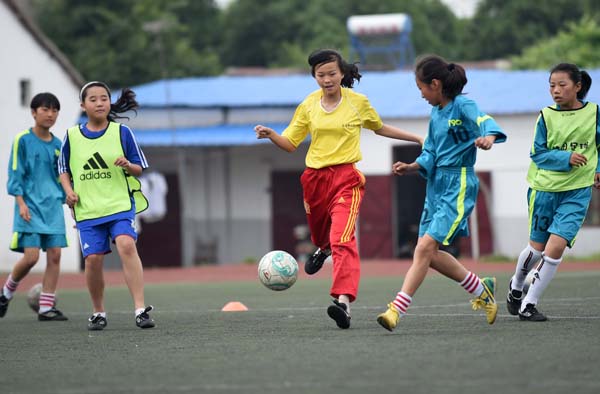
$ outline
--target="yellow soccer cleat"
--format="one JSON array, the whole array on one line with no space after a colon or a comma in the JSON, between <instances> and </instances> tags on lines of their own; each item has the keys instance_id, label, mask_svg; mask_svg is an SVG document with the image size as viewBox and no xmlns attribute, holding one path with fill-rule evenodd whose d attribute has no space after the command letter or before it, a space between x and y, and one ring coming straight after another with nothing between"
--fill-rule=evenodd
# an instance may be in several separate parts
<instances>
[{"instance_id":1,"label":"yellow soccer cleat","mask_svg":"<svg viewBox=\"0 0 600 394\"><path fill-rule=\"evenodd\" d=\"M393 305L392 303L388 303L388 309L377 317L377 321L380 325L386 329L391 332L398 325L400 318L400 314Z\"/></svg>"},{"instance_id":2,"label":"yellow soccer cleat","mask_svg":"<svg viewBox=\"0 0 600 394\"><path fill-rule=\"evenodd\" d=\"M494 295L496 284L496 277L490 277L486 278L482 278L481 281L484 289L481 295L471 301L473 310L477 310L484 307L486 314L488 324L493 324L495 322L497 314L497 305L495 301Z\"/></svg>"}]
</instances>

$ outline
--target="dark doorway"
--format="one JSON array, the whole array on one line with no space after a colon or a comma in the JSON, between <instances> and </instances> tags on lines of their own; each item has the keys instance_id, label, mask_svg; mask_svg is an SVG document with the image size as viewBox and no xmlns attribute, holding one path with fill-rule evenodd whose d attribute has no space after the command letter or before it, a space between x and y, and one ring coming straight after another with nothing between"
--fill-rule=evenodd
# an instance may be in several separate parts
<instances>
[{"instance_id":1,"label":"dark doorway","mask_svg":"<svg viewBox=\"0 0 600 394\"><path fill-rule=\"evenodd\" d=\"M273 248L286 251L294 256L301 262L305 254L312 253L314 247L311 241L304 209L302 187L301 188L300 177L303 171L272 171L271 176L272 240Z\"/></svg>"},{"instance_id":2,"label":"dark doorway","mask_svg":"<svg viewBox=\"0 0 600 394\"><path fill-rule=\"evenodd\" d=\"M396 235L395 256L401 258L411 258L415 247L418 236L418 228L425 198L426 186L426 180L418 174L409 174L411 175L393 176L393 192L395 204L395 213L393 219L396 230ZM393 147L393 162L401 161L407 163L412 163L418 157L421 152L421 147L414 145L403 145Z\"/></svg>"},{"instance_id":3,"label":"dark doorway","mask_svg":"<svg viewBox=\"0 0 600 394\"><path fill-rule=\"evenodd\" d=\"M363 199L358 220L358 230L359 250L361 258L371 258L388 259L393 257L394 243L392 220L392 188L393 179L391 175L384 175L382 176L366 176L366 187L364 199Z\"/></svg>"},{"instance_id":4,"label":"dark doorway","mask_svg":"<svg viewBox=\"0 0 600 394\"><path fill-rule=\"evenodd\" d=\"M179 180L177 174L165 174L168 188L167 197L167 214L162 220L155 222L147 223L142 220L141 225L141 232L139 236L137 244L138 251L144 267L179 267L182 265L181 244L181 226L180 207Z\"/></svg>"}]
</instances>

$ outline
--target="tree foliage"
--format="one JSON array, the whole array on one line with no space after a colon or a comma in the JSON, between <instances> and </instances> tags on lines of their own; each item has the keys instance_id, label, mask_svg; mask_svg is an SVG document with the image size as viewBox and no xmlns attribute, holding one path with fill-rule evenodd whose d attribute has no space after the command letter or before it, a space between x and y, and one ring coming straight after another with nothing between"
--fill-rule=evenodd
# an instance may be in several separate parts
<instances>
[{"instance_id":1,"label":"tree foliage","mask_svg":"<svg viewBox=\"0 0 600 394\"><path fill-rule=\"evenodd\" d=\"M516 57L512 59L513 67L521 69L549 69L555 64L562 62L574 63L583 68L589 68L600 67L600 53L599 49L600 37L600 24L589 17L586 17L577 23L573 22L568 24L567 29L560 32L554 37L542 41L526 49L521 56Z\"/></svg>"},{"instance_id":2,"label":"tree foliage","mask_svg":"<svg viewBox=\"0 0 600 394\"><path fill-rule=\"evenodd\" d=\"M309 0L235 0L223 10L212 0L31 0L41 28L71 60L86 79L101 79L114 86L134 85L167 77L215 75L221 73L228 67L307 67L306 56L315 49L327 47L338 49L348 58L350 41L345 25L349 15L403 13L410 15L413 27L411 35L416 54L435 53L454 61L495 59L519 55L523 49L551 37L568 23L581 20L582 16L593 14L596 0L547 0L543 3L519 0L481 0L475 16L469 19L458 19L441 0ZM592 58L595 44L591 41L580 52L588 53L585 58Z\"/></svg>"},{"instance_id":3,"label":"tree foliage","mask_svg":"<svg viewBox=\"0 0 600 394\"><path fill-rule=\"evenodd\" d=\"M465 58L473 60L496 59L518 54L525 48L530 46L539 41L552 36L566 23L579 20L586 12L592 9L592 0L546 0L542 2L536 1L510 0L482 0L478 7L474 16L466 28L469 41L465 43Z\"/></svg>"},{"instance_id":4,"label":"tree foliage","mask_svg":"<svg viewBox=\"0 0 600 394\"><path fill-rule=\"evenodd\" d=\"M133 85L168 76L173 77L217 74L223 69L215 49L217 43L215 36L218 11L212 0L107 0L100 2L93 0L36 0L34 4L38 22L42 28L88 80L100 79L114 86ZM151 22L158 22L159 29L150 32Z\"/></svg>"}]
</instances>

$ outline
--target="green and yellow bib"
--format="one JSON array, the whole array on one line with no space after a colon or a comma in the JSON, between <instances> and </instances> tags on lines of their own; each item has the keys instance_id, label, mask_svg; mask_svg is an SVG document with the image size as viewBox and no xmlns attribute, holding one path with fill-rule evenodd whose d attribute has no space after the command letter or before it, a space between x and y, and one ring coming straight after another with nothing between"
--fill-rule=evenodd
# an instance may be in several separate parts
<instances>
[{"instance_id":1,"label":"green and yellow bib","mask_svg":"<svg viewBox=\"0 0 600 394\"><path fill-rule=\"evenodd\" d=\"M554 107L546 107L540 112L547 129L547 146L549 150L558 149L583 154L587 159L587 164L579 167L573 167L568 171L557 171L547 170L537 167L532 160L527 177L527 181L534 190L557 192L571 190L591 186L594 182L594 176L596 171L598 156L596 142L596 133L598 110L598 105L588 101L583 107L575 110L559 110Z\"/></svg>"},{"instance_id":2,"label":"green and yellow bib","mask_svg":"<svg viewBox=\"0 0 600 394\"><path fill-rule=\"evenodd\" d=\"M101 218L114 214L131 210L131 195L135 197L137 213L147 208L147 201L141 193L140 182L134 177L127 174L123 168L114 165L116 158L125 156L121 143L119 123L110 122L104 134L97 138L88 138L81 132L79 125L67 129L70 147L70 157L69 164L73 181L73 187L80 199L74 207L76 221Z\"/></svg>"}]
</instances>

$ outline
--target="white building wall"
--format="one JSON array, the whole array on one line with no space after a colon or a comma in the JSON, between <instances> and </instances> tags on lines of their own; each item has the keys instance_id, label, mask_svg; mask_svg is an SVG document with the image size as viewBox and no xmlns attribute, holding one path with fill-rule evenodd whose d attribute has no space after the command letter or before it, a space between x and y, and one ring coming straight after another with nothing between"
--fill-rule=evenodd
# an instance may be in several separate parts
<instances>
[{"instance_id":1,"label":"white building wall","mask_svg":"<svg viewBox=\"0 0 600 394\"><path fill-rule=\"evenodd\" d=\"M196 230L205 243L215 242L219 263L237 262L259 257L272 248L271 231L271 214L270 175L273 170L303 170L308 143L301 145L297 151L291 154L282 151L270 143L256 145L222 148L195 148L185 149L184 171L186 180L183 184L182 198L184 229L184 261L188 266L192 264L199 245L193 238ZM490 197L490 217L492 222L495 254L516 257L528 240L527 193L526 175L529 164L529 152L537 113L524 115L495 116L496 120L509 137L506 143L496 145L489 151L479 151L476 170L492 172L492 193ZM369 130L363 130L361 145L363 159L357 167L368 176L390 174L393 157L393 146L407 143L378 136ZM584 227L579 234L575 248L567 253L579 256L586 256L600 251L597 241L600 232L600 228ZM428 119L424 118L409 119L386 119L385 122L424 136L428 127ZM165 155L148 155L152 167L159 170L177 171L180 161L174 152ZM249 118L232 111L230 116L250 122ZM280 122L283 111L273 116Z\"/></svg>"},{"instance_id":2,"label":"white building wall","mask_svg":"<svg viewBox=\"0 0 600 394\"><path fill-rule=\"evenodd\" d=\"M59 98L62 108L54 131L58 138L62 138L67 128L76 122L79 114L78 89L57 61L48 54L18 21L4 3L0 1L0 46L4 54L0 57L0 84L2 91L0 98L0 120L1 124L0 141L0 231L0 272L9 271L21 255L10 251L8 247L12 234L12 227L14 198L6 193L7 172L10 150L13 139L17 133L33 125L29 104L31 97L27 98L25 107L20 104L21 97L20 80L30 80L32 95L44 91L52 92ZM79 271L78 242L75 231L71 228L72 220L66 213L67 235L71 245L62 252L62 271ZM43 254L34 270L41 271L45 268L45 257Z\"/></svg>"}]
</instances>

